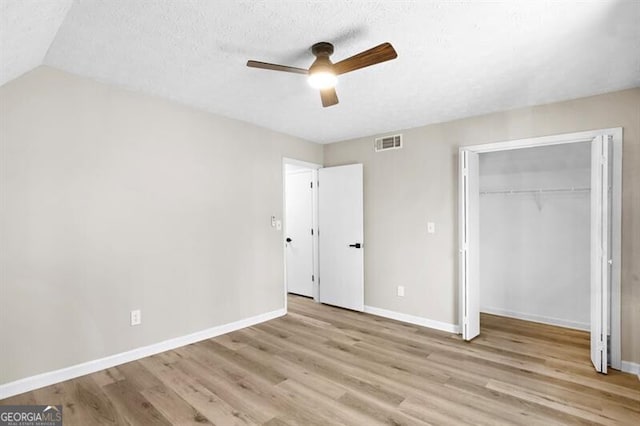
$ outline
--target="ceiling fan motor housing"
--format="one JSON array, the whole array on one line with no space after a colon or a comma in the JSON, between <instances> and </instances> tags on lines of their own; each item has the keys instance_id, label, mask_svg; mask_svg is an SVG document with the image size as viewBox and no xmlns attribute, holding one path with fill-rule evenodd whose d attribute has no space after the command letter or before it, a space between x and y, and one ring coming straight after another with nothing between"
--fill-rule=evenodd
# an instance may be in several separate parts
<instances>
[{"instance_id":1,"label":"ceiling fan motor housing","mask_svg":"<svg viewBox=\"0 0 640 426\"><path fill-rule=\"evenodd\" d=\"M321 42L313 45L311 49L312 53L317 57L309 69L309 74L313 74L322 72L329 73L333 73L333 65L329 57L333 53L334 49L333 44L325 42Z\"/></svg>"},{"instance_id":2,"label":"ceiling fan motor housing","mask_svg":"<svg viewBox=\"0 0 640 426\"><path fill-rule=\"evenodd\" d=\"M327 56L327 57L333 54L334 50L334 46L330 43L326 42L321 42L314 44L311 48L311 52L312 52L314 56L318 57L323 56Z\"/></svg>"}]
</instances>

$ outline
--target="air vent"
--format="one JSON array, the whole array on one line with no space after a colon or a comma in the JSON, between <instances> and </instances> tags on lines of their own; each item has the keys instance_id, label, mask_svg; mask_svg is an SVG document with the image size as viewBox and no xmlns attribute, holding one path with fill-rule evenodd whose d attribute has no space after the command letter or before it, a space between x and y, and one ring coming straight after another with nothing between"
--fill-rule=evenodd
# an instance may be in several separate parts
<instances>
[{"instance_id":1,"label":"air vent","mask_svg":"<svg viewBox=\"0 0 640 426\"><path fill-rule=\"evenodd\" d=\"M402 135L393 135L375 139L375 151L377 152L389 150L402 148Z\"/></svg>"}]
</instances>

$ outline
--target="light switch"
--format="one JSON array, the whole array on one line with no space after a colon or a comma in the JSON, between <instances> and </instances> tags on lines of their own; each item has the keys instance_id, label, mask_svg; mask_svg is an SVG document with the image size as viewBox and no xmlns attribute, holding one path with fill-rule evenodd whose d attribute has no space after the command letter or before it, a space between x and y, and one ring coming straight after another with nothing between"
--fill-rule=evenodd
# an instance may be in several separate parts
<instances>
[{"instance_id":1,"label":"light switch","mask_svg":"<svg viewBox=\"0 0 640 426\"><path fill-rule=\"evenodd\" d=\"M435 223L433 222L428 222L427 227L427 231L432 234L435 233Z\"/></svg>"},{"instance_id":2,"label":"light switch","mask_svg":"<svg viewBox=\"0 0 640 426\"><path fill-rule=\"evenodd\" d=\"M282 222L281 220L277 220L276 223L276 228L278 231L282 230Z\"/></svg>"}]
</instances>

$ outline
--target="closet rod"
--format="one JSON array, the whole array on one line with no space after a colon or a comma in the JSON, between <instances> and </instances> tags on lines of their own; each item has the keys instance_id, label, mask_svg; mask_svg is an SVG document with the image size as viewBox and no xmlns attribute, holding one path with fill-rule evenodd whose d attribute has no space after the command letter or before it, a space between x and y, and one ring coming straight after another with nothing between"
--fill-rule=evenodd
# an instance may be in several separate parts
<instances>
[{"instance_id":1,"label":"closet rod","mask_svg":"<svg viewBox=\"0 0 640 426\"><path fill-rule=\"evenodd\" d=\"M534 194L555 193L578 192L589 192L591 188L586 188L582 187L580 188L573 187L569 188L545 189L537 189L515 190L487 191L480 191L480 195L504 194L508 195L517 194Z\"/></svg>"}]
</instances>

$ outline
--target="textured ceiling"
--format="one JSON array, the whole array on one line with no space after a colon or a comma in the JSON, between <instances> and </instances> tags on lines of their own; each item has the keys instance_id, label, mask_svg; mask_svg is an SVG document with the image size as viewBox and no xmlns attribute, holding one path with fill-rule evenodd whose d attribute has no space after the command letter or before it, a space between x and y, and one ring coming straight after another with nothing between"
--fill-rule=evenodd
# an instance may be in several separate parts
<instances>
[{"instance_id":1,"label":"textured ceiling","mask_svg":"<svg viewBox=\"0 0 640 426\"><path fill-rule=\"evenodd\" d=\"M48 1L24 0L1 0L0 5L0 85L5 83L42 64L44 58L58 30L72 3L72 0L52 0Z\"/></svg>"},{"instance_id":2,"label":"textured ceiling","mask_svg":"<svg viewBox=\"0 0 640 426\"><path fill-rule=\"evenodd\" d=\"M586 96L640 85L640 1L506 1L502 2L458 1L260 1L78 0L73 3L46 56L43 63L73 73L171 99L206 110L318 142L330 142L502 110ZM340 105L322 109L318 93L309 87L304 76L246 68L246 60L252 59L307 68L313 59L307 48L319 40L335 43L334 62L385 41L392 42L399 54L396 60L341 76L337 87ZM44 28L52 28L65 8L65 2L3 1L3 11L3 42L2 76L11 78L25 71L43 51ZM39 3L37 11L17 5Z\"/></svg>"}]
</instances>

